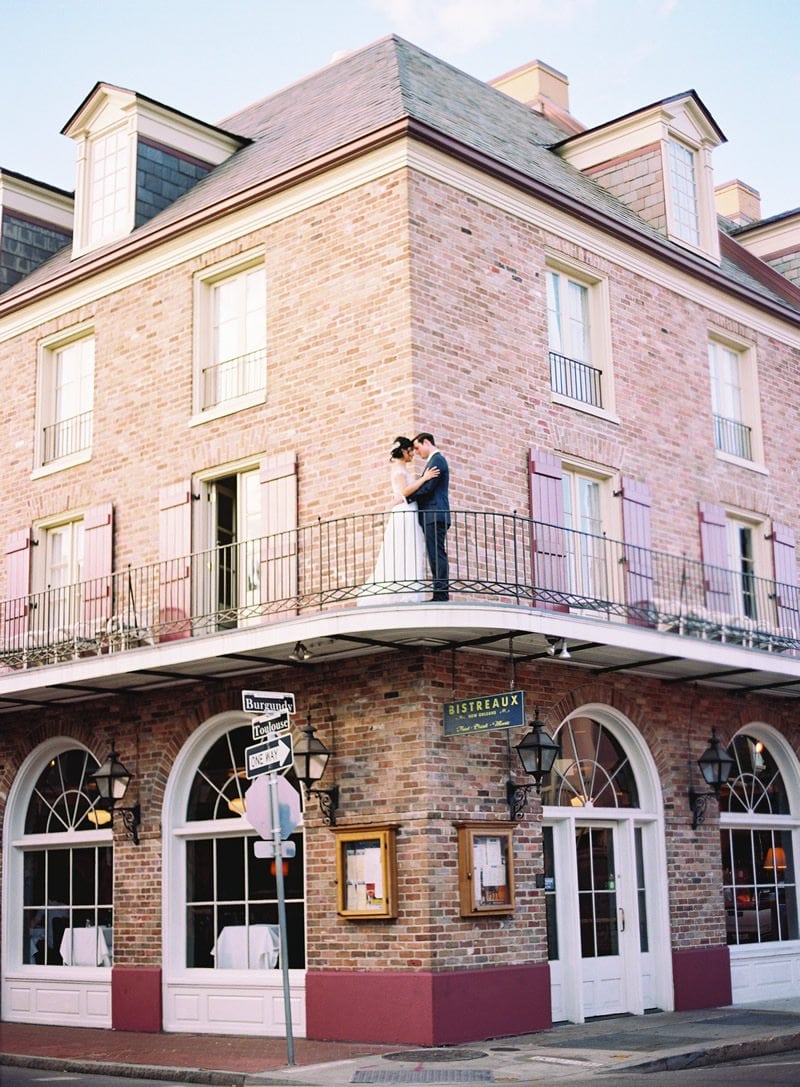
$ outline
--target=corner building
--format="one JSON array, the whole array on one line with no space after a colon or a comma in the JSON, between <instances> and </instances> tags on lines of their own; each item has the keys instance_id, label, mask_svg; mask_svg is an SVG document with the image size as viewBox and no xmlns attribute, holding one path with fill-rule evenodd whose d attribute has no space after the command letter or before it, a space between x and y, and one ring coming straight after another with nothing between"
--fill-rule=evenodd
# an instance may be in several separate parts
<instances>
[{"instance_id":1,"label":"corner building","mask_svg":"<svg viewBox=\"0 0 800 1087\"><path fill-rule=\"evenodd\" d=\"M796 550L800 321L797 213L761 222L757 192L738 180L714 188L713 153L725 136L695 91L676 94L588 130L569 113L567 78L538 61L487 85L394 36L347 56L216 125L188 117L135 91L97 83L63 129L76 145L76 194L0 170L0 371L5 477L0 503L7 550L0 574L0 812L3 826L1 1007L4 1020L145 1030L283 1034L276 868L254 856L245 751L254 742L242 690L293 692L295 747L309 725L333 756L292 833L297 855L283 862L293 1032L313 1038L440 1045L528 1031L599 1015L705 1007L800 994L798 923L800 612ZM372 580L389 508L388 454L394 435L430 430L451 464L450 601L430 603L399 569ZM537 792L514 751L536 718L558 742L556 762ZM469 702L522 691L527 711L513 727L476 727ZM133 778L111 819L92 776L113 749ZM714 735L731 771L717 796L705 783L697 763Z\"/></svg>"}]
</instances>

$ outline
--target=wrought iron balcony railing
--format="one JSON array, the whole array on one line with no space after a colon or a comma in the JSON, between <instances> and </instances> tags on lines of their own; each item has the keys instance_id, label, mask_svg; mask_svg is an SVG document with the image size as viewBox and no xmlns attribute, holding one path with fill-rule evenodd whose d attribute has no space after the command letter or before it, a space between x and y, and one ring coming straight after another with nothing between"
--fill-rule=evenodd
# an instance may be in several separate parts
<instances>
[{"instance_id":1,"label":"wrought iron balcony railing","mask_svg":"<svg viewBox=\"0 0 800 1087\"><path fill-rule=\"evenodd\" d=\"M549 355L551 379L551 387L553 391L568 398L600 408L602 407L602 390L601 385L602 371L588 364L551 351Z\"/></svg>"},{"instance_id":2,"label":"wrought iron balcony railing","mask_svg":"<svg viewBox=\"0 0 800 1087\"><path fill-rule=\"evenodd\" d=\"M414 561L397 547L383 548L385 514L345 516L287 532L198 552L178 559L123 569L103 578L36 592L0 605L0 659L6 668L25 667L199 636L336 607L409 602L429 595L436 571L414 569ZM693 560L535 521L517 515L454 511L448 540L450 593L453 598L497 601L678 634L736 643L752 649L794 653L800 649L800 594L798 587Z\"/></svg>"},{"instance_id":3,"label":"wrought iron balcony railing","mask_svg":"<svg viewBox=\"0 0 800 1087\"><path fill-rule=\"evenodd\" d=\"M715 448L720 451L747 460L752 460L752 428L736 420L730 419L714 414L715 438Z\"/></svg>"},{"instance_id":4,"label":"wrought iron balcony railing","mask_svg":"<svg viewBox=\"0 0 800 1087\"><path fill-rule=\"evenodd\" d=\"M231 401L263 389L265 384L265 371L266 349L262 348L240 356L222 361L203 369L201 374L202 388L202 406L203 410Z\"/></svg>"},{"instance_id":5,"label":"wrought iron balcony railing","mask_svg":"<svg viewBox=\"0 0 800 1087\"><path fill-rule=\"evenodd\" d=\"M47 464L90 448L92 443L93 412L91 410L73 417L56 422L43 428L42 463Z\"/></svg>"}]
</instances>

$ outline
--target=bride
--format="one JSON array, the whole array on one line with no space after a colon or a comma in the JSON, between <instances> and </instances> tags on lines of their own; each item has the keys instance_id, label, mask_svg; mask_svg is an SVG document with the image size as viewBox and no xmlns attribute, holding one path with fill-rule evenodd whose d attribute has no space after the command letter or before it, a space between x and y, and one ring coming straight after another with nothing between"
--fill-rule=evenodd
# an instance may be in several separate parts
<instances>
[{"instance_id":1,"label":"bride","mask_svg":"<svg viewBox=\"0 0 800 1087\"><path fill-rule=\"evenodd\" d=\"M396 438L390 454L390 486L396 503L391 510L375 567L366 584L359 592L358 604L390 604L421 601L423 597L423 583L429 577L424 537L417 514L417 502L408 499L425 482L439 475L439 468L428 468L416 479L410 467L414 454L413 442L404 436ZM391 587L402 591L387 591Z\"/></svg>"}]
</instances>

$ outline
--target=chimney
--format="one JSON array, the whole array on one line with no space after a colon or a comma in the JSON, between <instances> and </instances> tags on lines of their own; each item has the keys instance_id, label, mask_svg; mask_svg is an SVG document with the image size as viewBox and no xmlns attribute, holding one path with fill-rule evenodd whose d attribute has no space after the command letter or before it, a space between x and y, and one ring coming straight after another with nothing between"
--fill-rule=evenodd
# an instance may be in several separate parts
<instances>
[{"instance_id":1,"label":"chimney","mask_svg":"<svg viewBox=\"0 0 800 1087\"><path fill-rule=\"evenodd\" d=\"M740 226L760 221L761 215L760 195L758 191L738 180L734 180L715 187L714 191L716 210L719 215Z\"/></svg>"},{"instance_id":2,"label":"chimney","mask_svg":"<svg viewBox=\"0 0 800 1087\"><path fill-rule=\"evenodd\" d=\"M583 132L586 127L570 115L569 108L569 81L567 77L542 61L536 60L489 81L491 86L520 101L569 133Z\"/></svg>"}]
</instances>

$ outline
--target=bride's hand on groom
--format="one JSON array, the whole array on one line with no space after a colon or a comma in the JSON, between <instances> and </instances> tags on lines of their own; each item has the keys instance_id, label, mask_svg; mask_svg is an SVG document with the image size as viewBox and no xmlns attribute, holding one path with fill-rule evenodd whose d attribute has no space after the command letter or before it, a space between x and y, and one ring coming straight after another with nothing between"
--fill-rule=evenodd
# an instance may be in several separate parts
<instances>
[{"instance_id":1,"label":"bride's hand on groom","mask_svg":"<svg viewBox=\"0 0 800 1087\"><path fill-rule=\"evenodd\" d=\"M440 469L436 467L428 467L423 472L420 478L422 481L426 482L439 476L440 474Z\"/></svg>"}]
</instances>

